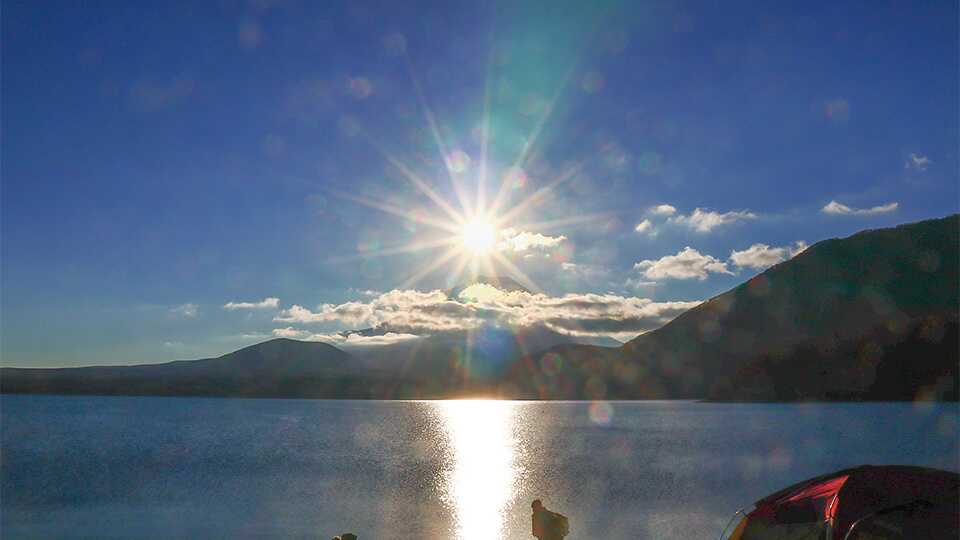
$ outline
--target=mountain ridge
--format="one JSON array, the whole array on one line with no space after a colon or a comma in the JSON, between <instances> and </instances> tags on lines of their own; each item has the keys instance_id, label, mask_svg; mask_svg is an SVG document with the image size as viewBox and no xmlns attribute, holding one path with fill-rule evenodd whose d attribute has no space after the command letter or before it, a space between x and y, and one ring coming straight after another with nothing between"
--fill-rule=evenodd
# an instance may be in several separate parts
<instances>
[{"instance_id":1,"label":"mountain ridge","mask_svg":"<svg viewBox=\"0 0 960 540\"><path fill-rule=\"evenodd\" d=\"M791 259L778 264L687 311L660 328L641 335L625 344L614 362L620 363L620 371L637 374L611 396L620 399L696 399L713 398L746 399L730 388L740 369L761 357L788 358L796 349L830 337L837 347L874 332L881 324L892 328L889 346L894 346L897 339L908 339L909 332L926 317L934 317L947 328L955 323L960 281L958 277L960 214L946 217L856 233L845 238L820 241ZM558 354L571 364L569 379L585 378L589 373L582 368L594 355L606 358L606 352L581 348L566 350L560 348L545 352L541 357L524 360L531 366L543 361L544 355ZM956 362L946 364L952 390L944 393L956 400L957 375ZM590 390L582 386L580 395L590 398ZM779 401L796 399L782 395L774 395ZM865 393L846 397L859 400Z\"/></svg>"},{"instance_id":2,"label":"mountain ridge","mask_svg":"<svg viewBox=\"0 0 960 540\"><path fill-rule=\"evenodd\" d=\"M141 365L70 368L0 368L0 391L7 393L46 393L398 399L488 396L517 399L706 399L742 401L958 399L957 307L960 302L960 214L856 234L844 238L825 240L681 314L667 324L615 348L576 343L571 337L535 329L487 329L464 335L426 337L386 349L347 352L326 343L277 338L213 358Z\"/></svg>"}]
</instances>

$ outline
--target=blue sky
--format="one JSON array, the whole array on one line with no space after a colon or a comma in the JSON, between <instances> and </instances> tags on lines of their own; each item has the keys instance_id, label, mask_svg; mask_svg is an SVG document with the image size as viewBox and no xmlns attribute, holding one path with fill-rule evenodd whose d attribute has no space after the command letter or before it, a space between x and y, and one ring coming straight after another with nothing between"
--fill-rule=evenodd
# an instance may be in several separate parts
<instances>
[{"instance_id":1,"label":"blue sky","mask_svg":"<svg viewBox=\"0 0 960 540\"><path fill-rule=\"evenodd\" d=\"M946 215L958 211L958 11L956 2L813 3L788 6L773 2L533 3L324 3L268 1L155 4L3 2L2 35L2 365L45 366L149 362L216 355L277 335L319 339L336 331L385 322L384 310L403 310L410 299L467 278L454 272L457 261L505 260L543 294L534 303L555 320L566 316L559 298L593 297L613 319L620 339L658 324L685 306L718 294L809 244L862 230ZM398 246L443 241L453 234L430 224L454 222L427 192L457 209L476 206L482 177L488 206L506 177L501 217L524 200L535 199L497 227L494 254L473 257L461 244L451 260L416 280L409 279L438 259L448 247L393 253ZM527 321L543 315L504 307L504 312ZM419 333L394 321L398 335Z\"/></svg>"}]
</instances>

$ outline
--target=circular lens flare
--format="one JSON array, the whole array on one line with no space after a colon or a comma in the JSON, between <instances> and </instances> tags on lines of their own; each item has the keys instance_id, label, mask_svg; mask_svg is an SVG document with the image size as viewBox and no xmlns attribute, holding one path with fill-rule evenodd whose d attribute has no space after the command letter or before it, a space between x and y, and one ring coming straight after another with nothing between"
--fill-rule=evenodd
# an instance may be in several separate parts
<instances>
[{"instance_id":1,"label":"circular lens flare","mask_svg":"<svg viewBox=\"0 0 960 540\"><path fill-rule=\"evenodd\" d=\"M493 225L486 221L479 220L468 223L464 226L462 238L464 246L467 250L476 256L488 253L492 250L496 242L496 235Z\"/></svg>"}]
</instances>

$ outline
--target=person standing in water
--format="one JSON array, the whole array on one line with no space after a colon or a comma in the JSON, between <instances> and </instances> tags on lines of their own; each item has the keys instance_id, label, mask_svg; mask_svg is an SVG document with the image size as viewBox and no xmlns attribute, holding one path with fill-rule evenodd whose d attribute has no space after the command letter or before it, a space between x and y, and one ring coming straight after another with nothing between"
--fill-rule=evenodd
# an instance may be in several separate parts
<instances>
[{"instance_id":1,"label":"person standing in water","mask_svg":"<svg viewBox=\"0 0 960 540\"><path fill-rule=\"evenodd\" d=\"M540 540L562 540L569 532L569 525L567 517L561 514L547 510L540 499L536 499L531 503L532 511L532 535Z\"/></svg>"}]
</instances>

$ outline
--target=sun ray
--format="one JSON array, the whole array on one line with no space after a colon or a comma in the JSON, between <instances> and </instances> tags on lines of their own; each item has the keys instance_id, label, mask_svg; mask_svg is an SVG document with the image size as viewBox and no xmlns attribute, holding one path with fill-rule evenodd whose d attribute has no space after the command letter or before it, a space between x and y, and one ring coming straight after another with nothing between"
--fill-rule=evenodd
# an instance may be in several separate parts
<instances>
[{"instance_id":1,"label":"sun ray","mask_svg":"<svg viewBox=\"0 0 960 540\"><path fill-rule=\"evenodd\" d=\"M466 272L468 281L472 281L476 279L481 274L478 268L486 258L470 257L469 255L467 258L467 264L465 267Z\"/></svg>"},{"instance_id":2,"label":"sun ray","mask_svg":"<svg viewBox=\"0 0 960 540\"><path fill-rule=\"evenodd\" d=\"M486 206L486 188L488 165L488 153L490 118L490 104L491 84L490 80L493 62L491 53L488 58L487 62L484 85L483 108L481 130L481 151L480 168L478 176L476 208L482 211Z\"/></svg>"},{"instance_id":3,"label":"sun ray","mask_svg":"<svg viewBox=\"0 0 960 540\"><path fill-rule=\"evenodd\" d=\"M363 133L374 148L395 167L416 187L429 198L453 220L456 224L461 224L465 222L464 216L459 212L432 188L418 175L392 154L369 133L363 130Z\"/></svg>"},{"instance_id":4,"label":"sun ray","mask_svg":"<svg viewBox=\"0 0 960 540\"><path fill-rule=\"evenodd\" d=\"M465 220L464 216L438 194L421 178L409 169L402 163L391 156L387 156L388 160L401 171L401 173L443 210L457 223L463 223Z\"/></svg>"},{"instance_id":5,"label":"sun ray","mask_svg":"<svg viewBox=\"0 0 960 540\"><path fill-rule=\"evenodd\" d=\"M455 237L445 237L443 238L426 241L420 241L394 247L379 249L373 252L361 253L349 255L333 257L327 260L332 263L344 262L354 260L365 259L395 255L405 253L410 253L428 250L456 244L459 240Z\"/></svg>"},{"instance_id":6,"label":"sun ray","mask_svg":"<svg viewBox=\"0 0 960 540\"><path fill-rule=\"evenodd\" d=\"M341 192L330 192L339 197L343 198L401 217L410 221L426 224L456 234L459 230L455 225L429 216L417 215L411 210L405 210L394 205L365 197Z\"/></svg>"},{"instance_id":7,"label":"sun ray","mask_svg":"<svg viewBox=\"0 0 960 540\"><path fill-rule=\"evenodd\" d=\"M527 158L530 152L537 142L547 122L552 115L558 101L569 82L574 72L575 67L580 60L576 60L564 76L562 81L548 103L545 115L544 113L531 131L512 167L513 169L522 168L526 165ZM503 200L506 195L509 182L508 178L504 177L501 182L500 187L491 206L491 211L495 213L503 203Z\"/></svg>"},{"instance_id":8,"label":"sun ray","mask_svg":"<svg viewBox=\"0 0 960 540\"><path fill-rule=\"evenodd\" d=\"M500 253L495 251L493 254L494 259L505 267L511 275L510 277L514 279L535 293L542 293L543 291L538 285L507 258Z\"/></svg>"},{"instance_id":9,"label":"sun ray","mask_svg":"<svg viewBox=\"0 0 960 540\"><path fill-rule=\"evenodd\" d=\"M487 183L491 170L490 158L493 56L491 52L488 62L483 91L483 105L480 129L480 160L473 178L476 184L473 198L464 188L460 169L451 168L450 140L445 140L438 119L427 98L409 55L404 55L407 70L430 133L440 155L456 199L441 195L434 182L429 182L365 130L361 131L381 155L450 219L448 223L443 215L421 216L393 204L353 195L347 197L366 205L409 220L415 220L452 234L450 238L417 242L373 251L357 257L376 257L450 246L447 250L404 280L402 287L410 287L458 255L459 259L452 263L448 278L458 279L467 270L475 278L480 270L495 276L499 268L533 291L540 292L541 288L511 260L498 251L499 228L517 228L511 222L544 202L558 187L576 176L587 160L583 159L569 166L557 177L516 203L508 205L511 174L504 174L491 206L487 206ZM561 97L568 86L578 60L574 60L573 64L560 80L508 171L526 166L556 110ZM587 215L537 221L532 219L520 227L532 229L597 222L607 215ZM428 156L422 156L429 170L434 166Z\"/></svg>"},{"instance_id":10,"label":"sun ray","mask_svg":"<svg viewBox=\"0 0 960 540\"><path fill-rule=\"evenodd\" d=\"M444 264L449 260L457 255L461 254L461 250L457 247L452 247L446 251L443 255L434 260L433 262L419 270L403 282L400 287L402 289L406 289L414 285L426 276Z\"/></svg>"},{"instance_id":11,"label":"sun ray","mask_svg":"<svg viewBox=\"0 0 960 540\"><path fill-rule=\"evenodd\" d=\"M448 277L447 282L447 286L453 286L459 283L460 278L470 259L468 256L461 256L459 260L452 269Z\"/></svg>"},{"instance_id":12,"label":"sun ray","mask_svg":"<svg viewBox=\"0 0 960 540\"><path fill-rule=\"evenodd\" d=\"M493 263L493 258L484 258L481 262L485 274L491 276L496 276L497 270Z\"/></svg>"},{"instance_id":13,"label":"sun ray","mask_svg":"<svg viewBox=\"0 0 960 540\"><path fill-rule=\"evenodd\" d=\"M610 212L602 213L588 214L551 220L522 223L514 223L510 226L515 229L534 232L553 227L564 227L574 225L581 225L609 219L612 215Z\"/></svg>"},{"instance_id":14,"label":"sun ray","mask_svg":"<svg viewBox=\"0 0 960 540\"><path fill-rule=\"evenodd\" d=\"M408 55L404 54L409 75L415 90L418 99L422 108L445 170L465 214L469 216L474 214L468 198L447 162L450 155L449 149L443 140L434 114L427 101L421 85L415 74L412 61Z\"/></svg>"},{"instance_id":15,"label":"sun ray","mask_svg":"<svg viewBox=\"0 0 960 540\"><path fill-rule=\"evenodd\" d=\"M509 220L542 201L553 190L560 185L570 180L583 167L584 161L583 160L573 165L562 175L545 186L536 191L528 197L508 210L503 214L498 215L495 222L498 226L508 222ZM490 211L492 215L497 215L498 208L493 207Z\"/></svg>"}]
</instances>

